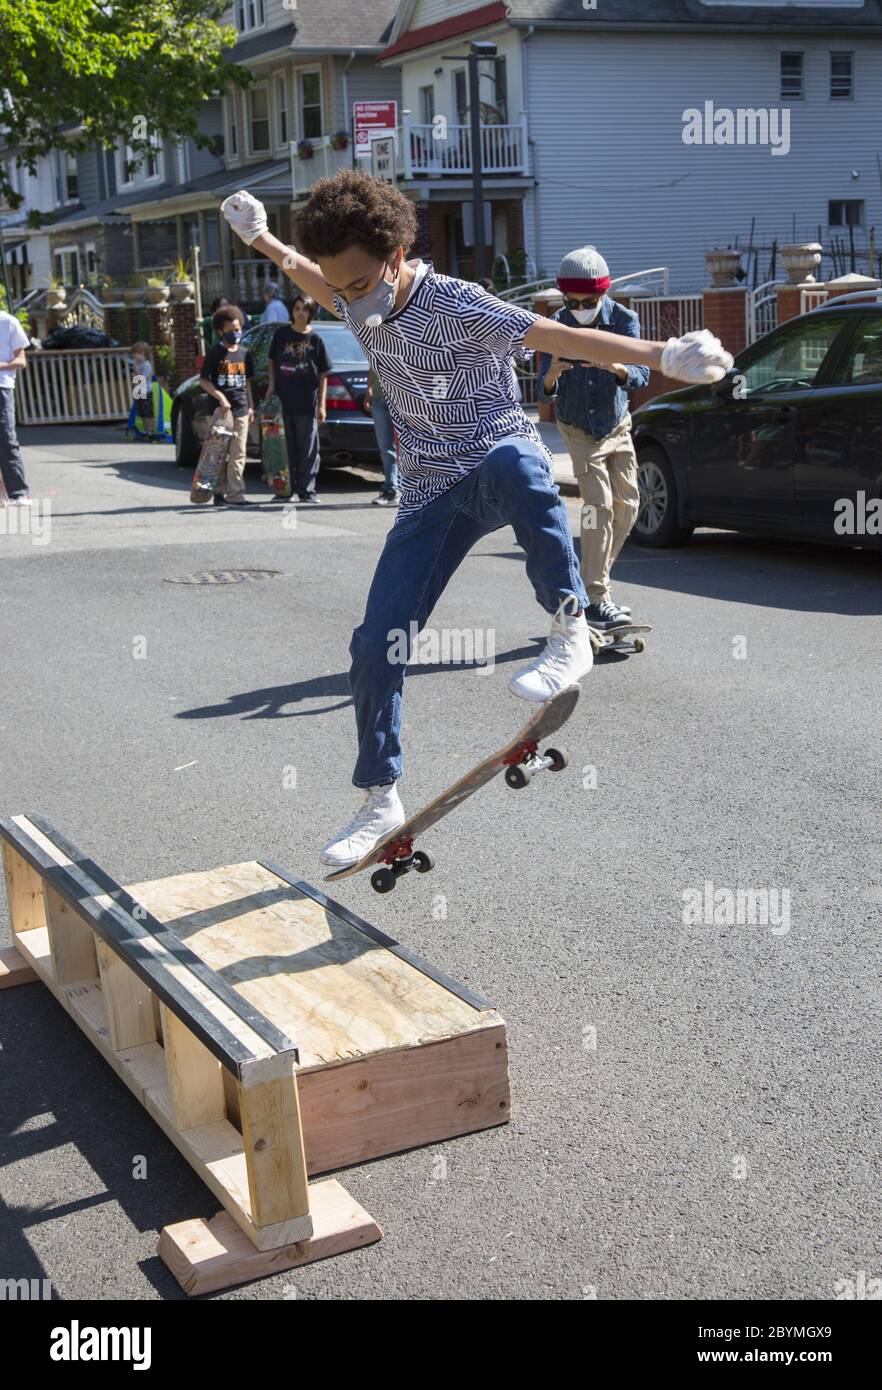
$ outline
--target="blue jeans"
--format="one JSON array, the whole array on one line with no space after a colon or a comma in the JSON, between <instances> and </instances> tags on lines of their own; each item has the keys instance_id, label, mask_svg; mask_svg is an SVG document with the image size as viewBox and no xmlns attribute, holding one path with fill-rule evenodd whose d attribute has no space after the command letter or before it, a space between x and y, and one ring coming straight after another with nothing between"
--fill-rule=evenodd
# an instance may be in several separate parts
<instances>
[{"instance_id":1,"label":"blue jeans","mask_svg":"<svg viewBox=\"0 0 882 1390\"><path fill-rule=\"evenodd\" d=\"M15 417L15 388L0 388L0 471L7 494L12 499L28 496L28 491L20 447L17 439Z\"/></svg>"},{"instance_id":2,"label":"blue jeans","mask_svg":"<svg viewBox=\"0 0 882 1390\"><path fill-rule=\"evenodd\" d=\"M371 413L374 423L376 435L385 473L384 489L390 491L398 491L397 463L394 440L394 428L385 398L379 393L374 391L371 398Z\"/></svg>"},{"instance_id":3,"label":"blue jeans","mask_svg":"<svg viewBox=\"0 0 882 1390\"><path fill-rule=\"evenodd\" d=\"M390 530L369 591L364 620L352 635L349 680L355 706L359 751L352 781L360 789L401 778L403 765L400 735L405 661L390 659L397 632L404 632L407 658L412 654L412 635L423 628L448 582L470 549L485 535L509 524L526 554L526 572L542 609L552 615L567 596L575 595L583 608L588 604L575 553L567 513L540 447L524 437L510 436L496 442L479 466L440 496L413 512L402 514Z\"/></svg>"}]
</instances>

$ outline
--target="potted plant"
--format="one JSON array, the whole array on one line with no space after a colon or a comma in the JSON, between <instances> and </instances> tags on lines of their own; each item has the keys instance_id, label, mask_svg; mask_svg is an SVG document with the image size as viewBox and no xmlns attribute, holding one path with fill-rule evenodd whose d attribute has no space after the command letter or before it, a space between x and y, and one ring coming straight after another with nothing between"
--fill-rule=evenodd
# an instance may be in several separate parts
<instances>
[{"instance_id":1,"label":"potted plant","mask_svg":"<svg viewBox=\"0 0 882 1390\"><path fill-rule=\"evenodd\" d=\"M111 276L99 276L97 281L96 294L104 305L118 304L122 301L123 293L122 288L114 284Z\"/></svg>"},{"instance_id":2,"label":"potted plant","mask_svg":"<svg viewBox=\"0 0 882 1390\"><path fill-rule=\"evenodd\" d=\"M131 276L127 286L124 291L124 300L126 304L133 305L141 303L144 297L144 288L140 276L136 273Z\"/></svg>"},{"instance_id":3,"label":"potted plant","mask_svg":"<svg viewBox=\"0 0 882 1390\"><path fill-rule=\"evenodd\" d=\"M301 139L297 145L297 152L300 159L304 160L313 158L314 154L314 148L310 139Z\"/></svg>"},{"instance_id":4,"label":"potted plant","mask_svg":"<svg viewBox=\"0 0 882 1390\"><path fill-rule=\"evenodd\" d=\"M159 306L167 303L169 295L169 288L165 280L158 276L148 276L146 283L146 296L148 304L155 306Z\"/></svg>"},{"instance_id":5,"label":"potted plant","mask_svg":"<svg viewBox=\"0 0 882 1390\"><path fill-rule=\"evenodd\" d=\"M349 135L348 131L341 129L334 133L330 141L332 149L339 150L345 150L349 144Z\"/></svg>"},{"instance_id":6,"label":"potted plant","mask_svg":"<svg viewBox=\"0 0 882 1390\"><path fill-rule=\"evenodd\" d=\"M192 278L187 261L180 256L176 262L168 281L170 295L172 302L179 303L184 302L192 298L195 292L195 284Z\"/></svg>"},{"instance_id":7,"label":"potted plant","mask_svg":"<svg viewBox=\"0 0 882 1390\"><path fill-rule=\"evenodd\" d=\"M49 286L46 293L46 302L47 308L59 306L64 304L66 299L66 289L63 278L55 276L50 279Z\"/></svg>"}]
</instances>

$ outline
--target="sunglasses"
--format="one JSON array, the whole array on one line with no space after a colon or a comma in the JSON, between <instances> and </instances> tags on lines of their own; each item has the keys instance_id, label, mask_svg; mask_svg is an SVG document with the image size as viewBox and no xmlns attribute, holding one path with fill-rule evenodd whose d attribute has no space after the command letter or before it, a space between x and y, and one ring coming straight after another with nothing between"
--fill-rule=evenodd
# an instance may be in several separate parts
<instances>
[{"instance_id":1,"label":"sunglasses","mask_svg":"<svg viewBox=\"0 0 882 1390\"><path fill-rule=\"evenodd\" d=\"M567 308L571 309L590 308L596 307L601 301L602 296L596 296L592 297L580 298L567 297L564 302Z\"/></svg>"}]
</instances>

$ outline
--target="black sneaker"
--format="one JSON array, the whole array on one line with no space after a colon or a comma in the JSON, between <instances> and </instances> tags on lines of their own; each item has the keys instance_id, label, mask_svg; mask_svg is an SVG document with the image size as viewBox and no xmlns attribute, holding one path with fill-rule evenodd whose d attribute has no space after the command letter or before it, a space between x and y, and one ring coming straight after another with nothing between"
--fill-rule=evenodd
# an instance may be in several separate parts
<instances>
[{"instance_id":1,"label":"black sneaker","mask_svg":"<svg viewBox=\"0 0 882 1390\"><path fill-rule=\"evenodd\" d=\"M625 616L623 612L609 600L605 600L598 604L591 604L583 610L587 624L601 631L609 631L628 626L630 622L630 617Z\"/></svg>"},{"instance_id":2,"label":"black sneaker","mask_svg":"<svg viewBox=\"0 0 882 1390\"><path fill-rule=\"evenodd\" d=\"M320 497L314 493L311 494L299 495L298 499L300 503L309 504L319 504L321 501Z\"/></svg>"},{"instance_id":3,"label":"black sneaker","mask_svg":"<svg viewBox=\"0 0 882 1390\"><path fill-rule=\"evenodd\" d=\"M227 505L225 496L219 493L214 495L213 501L213 505L217 507Z\"/></svg>"}]
</instances>

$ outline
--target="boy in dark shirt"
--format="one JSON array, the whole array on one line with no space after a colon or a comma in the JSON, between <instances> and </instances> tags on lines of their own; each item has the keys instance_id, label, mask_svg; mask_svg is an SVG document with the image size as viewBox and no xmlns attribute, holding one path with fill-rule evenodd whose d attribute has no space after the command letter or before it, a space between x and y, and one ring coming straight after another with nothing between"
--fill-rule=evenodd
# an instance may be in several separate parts
<instances>
[{"instance_id":1,"label":"boy in dark shirt","mask_svg":"<svg viewBox=\"0 0 882 1390\"><path fill-rule=\"evenodd\" d=\"M323 338L312 331L311 324L317 310L316 302L308 296L298 295L291 304L291 326L285 325L278 328L273 337L268 356L268 396L277 395L282 405L291 486L301 502L317 504L320 500L315 490L320 464L318 425L326 420L326 390L327 376L333 365ZM273 501L287 500L278 493Z\"/></svg>"},{"instance_id":2,"label":"boy in dark shirt","mask_svg":"<svg viewBox=\"0 0 882 1390\"><path fill-rule=\"evenodd\" d=\"M243 320L242 311L234 306L224 306L217 310L211 321L221 340L206 353L199 383L202 389L217 401L221 409L231 411L233 418L233 435L227 460L225 483L215 496L215 505L246 505L243 481L249 426L254 417L251 381L254 371L251 353L240 345Z\"/></svg>"}]
</instances>

